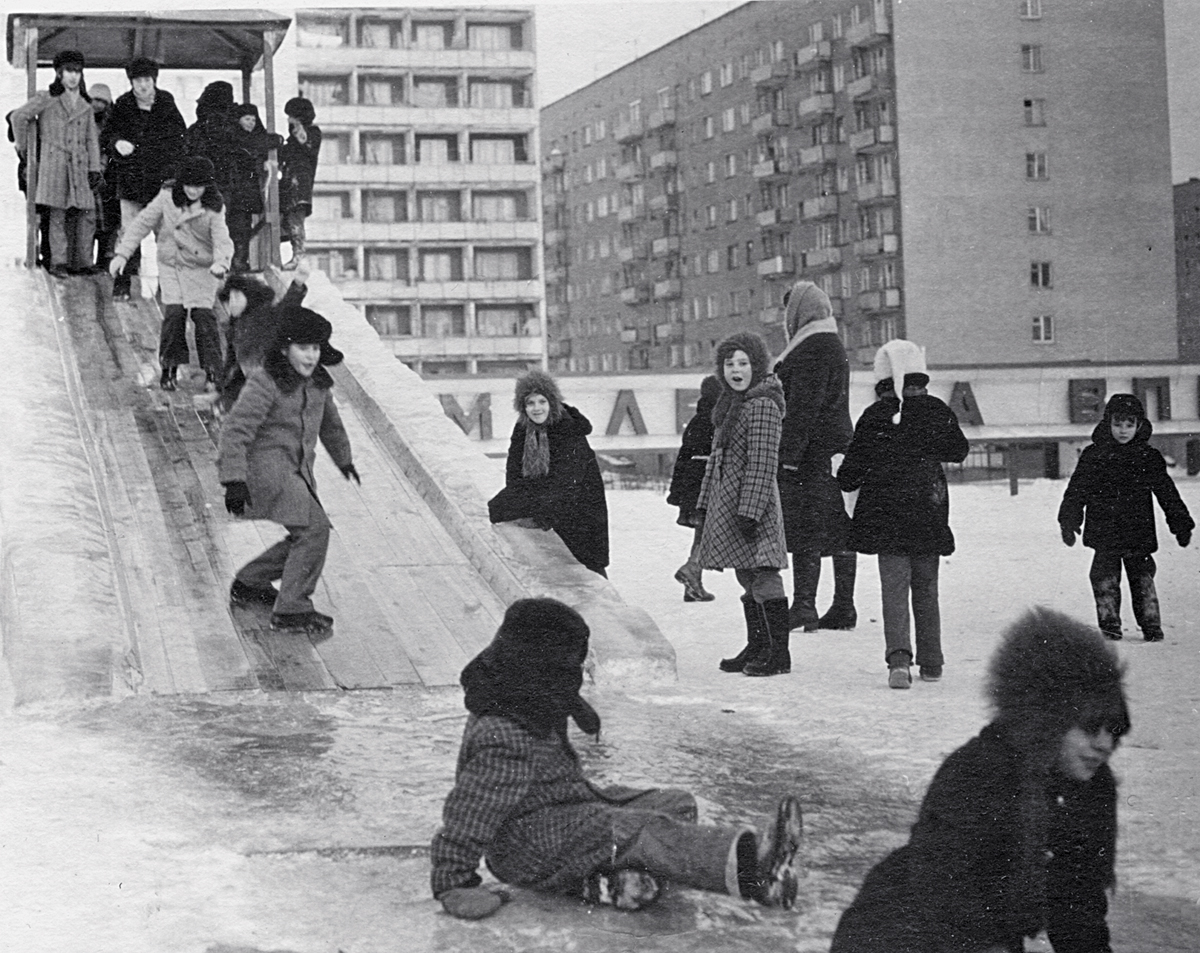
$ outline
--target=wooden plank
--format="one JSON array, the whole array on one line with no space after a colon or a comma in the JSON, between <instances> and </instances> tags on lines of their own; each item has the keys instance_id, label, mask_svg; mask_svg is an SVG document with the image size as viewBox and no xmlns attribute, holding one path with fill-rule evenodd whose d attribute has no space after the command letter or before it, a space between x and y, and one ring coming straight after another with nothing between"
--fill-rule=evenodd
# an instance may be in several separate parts
<instances>
[{"instance_id":1,"label":"wooden plank","mask_svg":"<svg viewBox=\"0 0 1200 953\"><path fill-rule=\"evenodd\" d=\"M380 566L371 570L372 587L393 617L405 620L394 630L397 637L425 686L456 685L462 669L469 659L450 633L433 604L442 597L440 587L436 586L426 596L408 567Z\"/></svg>"},{"instance_id":2,"label":"wooden plank","mask_svg":"<svg viewBox=\"0 0 1200 953\"><path fill-rule=\"evenodd\" d=\"M475 573L472 567L438 566L433 567L412 567L409 572L420 592L439 592L442 597L431 601L450 636L466 659L471 658L490 642L504 614L494 594L488 600L480 589L472 586L468 578Z\"/></svg>"}]
</instances>

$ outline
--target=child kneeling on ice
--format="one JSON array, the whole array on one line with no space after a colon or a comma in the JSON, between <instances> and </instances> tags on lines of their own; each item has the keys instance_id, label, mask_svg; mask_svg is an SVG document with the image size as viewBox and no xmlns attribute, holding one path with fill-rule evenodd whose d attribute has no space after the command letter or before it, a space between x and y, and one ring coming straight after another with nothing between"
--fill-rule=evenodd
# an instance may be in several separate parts
<instances>
[{"instance_id":1,"label":"child kneeling on ice","mask_svg":"<svg viewBox=\"0 0 1200 953\"><path fill-rule=\"evenodd\" d=\"M792 907L796 892L795 856L801 835L801 811L794 797L784 797L769 831L761 837L747 829L697 825L696 800L685 791L595 787L585 778L566 731L569 715L585 733L599 735L600 717L580 696L590 629L576 611L552 598L522 599L510 606L493 642L468 664L461 676L469 716L457 762L456 782L443 807L443 826L432 840L432 892L450 915L479 920L494 913L508 897L482 886L477 870L481 855L496 878L512 885L574 896L635 911L656 899L663 880L698 889L724 891L770 906Z\"/></svg>"}]
</instances>

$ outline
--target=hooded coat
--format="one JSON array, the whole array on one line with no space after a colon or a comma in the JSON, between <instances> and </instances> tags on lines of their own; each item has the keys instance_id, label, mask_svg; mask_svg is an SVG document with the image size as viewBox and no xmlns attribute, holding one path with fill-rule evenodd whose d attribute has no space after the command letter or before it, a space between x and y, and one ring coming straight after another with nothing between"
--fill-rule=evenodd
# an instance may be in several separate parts
<instances>
[{"instance_id":1,"label":"hooded coat","mask_svg":"<svg viewBox=\"0 0 1200 953\"><path fill-rule=\"evenodd\" d=\"M1113 410L1122 406L1115 394L1106 407L1104 417L1094 428L1091 445L1084 450L1070 479L1057 516L1062 528L1077 532L1082 524L1084 545L1102 552L1150 554L1158 549L1152 498L1157 498L1173 535L1192 530L1195 524L1167 470L1163 455L1147 442L1154 429L1134 397L1135 410L1126 405L1120 415L1127 418L1136 414L1138 425L1135 435L1126 445L1119 444L1110 433Z\"/></svg>"},{"instance_id":2,"label":"hooded coat","mask_svg":"<svg viewBox=\"0 0 1200 953\"><path fill-rule=\"evenodd\" d=\"M141 110L131 89L118 97L103 132L102 149L109 158L108 175L115 176L119 197L145 207L153 200L185 154L186 125L170 92L156 88L154 101L150 111ZM116 142L123 140L132 143L135 149L127 158L116 151Z\"/></svg>"},{"instance_id":3,"label":"hooded coat","mask_svg":"<svg viewBox=\"0 0 1200 953\"><path fill-rule=\"evenodd\" d=\"M288 526L308 526L311 500L318 499L314 472L315 450L318 438L339 469L352 463L350 443L331 393L333 379L321 364L307 380L295 371L281 351L270 355L264 367L252 372L234 405L222 424L218 453L218 474L220 483L246 482L251 500L245 514L248 519L266 519Z\"/></svg>"},{"instance_id":4,"label":"hooded coat","mask_svg":"<svg viewBox=\"0 0 1200 953\"><path fill-rule=\"evenodd\" d=\"M28 123L36 121L38 125L39 151L35 200L38 204L55 208L92 210L96 205L88 178L88 172L101 172L101 158L97 128L91 103L82 96L52 95L47 92L40 92L10 114L9 119L15 134L17 150L24 160L28 137Z\"/></svg>"},{"instance_id":5,"label":"hooded coat","mask_svg":"<svg viewBox=\"0 0 1200 953\"><path fill-rule=\"evenodd\" d=\"M685 428L682 436L681 447L676 457L667 500L667 504L679 507L678 524L685 526L696 526L700 524L695 509L709 458L714 432L712 414L720 389L720 384L714 375L704 379L694 415Z\"/></svg>"},{"instance_id":6,"label":"hooded coat","mask_svg":"<svg viewBox=\"0 0 1200 953\"><path fill-rule=\"evenodd\" d=\"M942 401L928 394L905 398L902 411L898 399L893 394L877 400L863 412L836 478L843 492L860 490L847 538L849 548L860 553L900 555L950 555L954 550L954 538L948 522L949 510L948 489L942 463L964 461L970 447L952 410ZM892 422L899 411L899 423Z\"/></svg>"}]
</instances>

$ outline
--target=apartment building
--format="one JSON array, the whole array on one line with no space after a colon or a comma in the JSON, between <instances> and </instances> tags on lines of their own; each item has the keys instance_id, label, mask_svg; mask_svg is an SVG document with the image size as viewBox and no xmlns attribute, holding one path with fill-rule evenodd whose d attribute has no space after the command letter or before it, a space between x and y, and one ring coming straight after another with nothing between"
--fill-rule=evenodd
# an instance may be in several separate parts
<instances>
[{"instance_id":1,"label":"apartment building","mask_svg":"<svg viewBox=\"0 0 1200 953\"><path fill-rule=\"evenodd\" d=\"M1200 361L1200 178L1193 178L1174 186L1177 293L1180 359L1187 361Z\"/></svg>"},{"instance_id":2,"label":"apartment building","mask_svg":"<svg viewBox=\"0 0 1200 953\"><path fill-rule=\"evenodd\" d=\"M884 340L903 335L924 345L934 366L1176 360L1178 356L1162 0L967 0L895 4L887 0L778 0L747 3L541 110L548 334L551 366L560 371L598 372L707 366L715 343L732 330L753 326L782 348L782 293L798 277L816 281L830 295L852 358L864 366Z\"/></svg>"},{"instance_id":3,"label":"apartment building","mask_svg":"<svg viewBox=\"0 0 1200 953\"><path fill-rule=\"evenodd\" d=\"M307 224L309 254L337 285L344 297L362 310L399 359L423 374L512 374L543 362L541 232L539 219L538 116L534 100L535 53L533 13L528 9L390 7L297 10L294 28L298 89L314 103L323 138L311 216Z\"/></svg>"}]
</instances>

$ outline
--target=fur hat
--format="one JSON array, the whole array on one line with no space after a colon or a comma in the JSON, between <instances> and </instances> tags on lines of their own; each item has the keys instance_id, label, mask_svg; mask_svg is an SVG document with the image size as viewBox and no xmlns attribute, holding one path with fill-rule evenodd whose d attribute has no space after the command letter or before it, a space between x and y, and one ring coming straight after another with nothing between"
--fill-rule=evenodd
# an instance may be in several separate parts
<instances>
[{"instance_id":1,"label":"fur hat","mask_svg":"<svg viewBox=\"0 0 1200 953\"><path fill-rule=\"evenodd\" d=\"M1110 425L1113 419L1132 419L1139 422L1146 419L1145 410L1141 402L1135 395L1122 393L1111 396L1106 404L1102 421Z\"/></svg>"},{"instance_id":2,"label":"fur hat","mask_svg":"<svg viewBox=\"0 0 1200 953\"><path fill-rule=\"evenodd\" d=\"M315 119L315 109L311 101L303 97L294 97L285 104L284 111L287 116L295 118L305 125L311 125Z\"/></svg>"},{"instance_id":3,"label":"fur hat","mask_svg":"<svg viewBox=\"0 0 1200 953\"><path fill-rule=\"evenodd\" d=\"M82 72L85 66L85 60L82 52L75 50L62 50L55 55L53 59L53 68L56 72L68 68L78 72Z\"/></svg>"},{"instance_id":4,"label":"fur hat","mask_svg":"<svg viewBox=\"0 0 1200 953\"><path fill-rule=\"evenodd\" d=\"M197 114L204 112L229 110L234 104L233 86L228 81L215 81L206 85L196 102L196 108Z\"/></svg>"},{"instance_id":5,"label":"fur hat","mask_svg":"<svg viewBox=\"0 0 1200 953\"><path fill-rule=\"evenodd\" d=\"M142 77L149 77L157 79L159 72L159 65L153 60L146 57L137 57L130 62L126 68L126 73L129 80L131 80Z\"/></svg>"},{"instance_id":6,"label":"fur hat","mask_svg":"<svg viewBox=\"0 0 1200 953\"><path fill-rule=\"evenodd\" d=\"M998 719L1019 746L1047 761L1056 756L1063 735L1075 726L1091 732L1105 726L1118 738L1128 732L1131 724L1123 684L1124 668L1116 653L1095 628L1043 607L1033 608L1007 630L987 669L987 694Z\"/></svg>"},{"instance_id":7,"label":"fur hat","mask_svg":"<svg viewBox=\"0 0 1200 953\"><path fill-rule=\"evenodd\" d=\"M231 117L236 120L248 115L253 116L257 122L261 122L260 114L258 108L255 104L247 102L235 105L231 108L230 113Z\"/></svg>"},{"instance_id":8,"label":"fur hat","mask_svg":"<svg viewBox=\"0 0 1200 953\"><path fill-rule=\"evenodd\" d=\"M563 398L556 382L550 375L540 370L532 369L516 380L513 407L522 421L528 419L525 412L525 402L532 394L539 394L547 399L550 405L550 413L547 423L554 423L565 415Z\"/></svg>"},{"instance_id":9,"label":"fur hat","mask_svg":"<svg viewBox=\"0 0 1200 953\"><path fill-rule=\"evenodd\" d=\"M789 339L802 327L810 322L832 317L832 306L828 295L818 286L810 281L802 280L796 282L787 293L785 307L785 327Z\"/></svg>"},{"instance_id":10,"label":"fur hat","mask_svg":"<svg viewBox=\"0 0 1200 953\"><path fill-rule=\"evenodd\" d=\"M329 344L333 328L331 323L316 312L304 307L292 307L281 314L277 343L278 348L284 348L291 344L320 344L321 351L319 363L326 366L333 366L344 360L344 354Z\"/></svg>"},{"instance_id":11,"label":"fur hat","mask_svg":"<svg viewBox=\"0 0 1200 953\"><path fill-rule=\"evenodd\" d=\"M185 186L209 186L215 183L215 170L212 162L204 156L188 156L181 160L177 168L176 179L179 184Z\"/></svg>"},{"instance_id":12,"label":"fur hat","mask_svg":"<svg viewBox=\"0 0 1200 953\"><path fill-rule=\"evenodd\" d=\"M770 359L765 342L761 336L754 332L747 331L734 333L720 342L715 353L716 375L723 389L731 389L724 375L724 362L738 350L743 351L750 360L752 372L751 388L758 384L768 376Z\"/></svg>"},{"instance_id":13,"label":"fur hat","mask_svg":"<svg viewBox=\"0 0 1200 953\"><path fill-rule=\"evenodd\" d=\"M892 339L879 348L874 359L874 373L877 395L881 390L881 385L888 381L892 381L892 388L903 405L903 387L908 386L925 387L929 381L923 348L910 341L901 339ZM901 414L897 413L892 421L898 423ZM898 379L900 384L896 385Z\"/></svg>"},{"instance_id":14,"label":"fur hat","mask_svg":"<svg viewBox=\"0 0 1200 953\"><path fill-rule=\"evenodd\" d=\"M101 100L111 105L114 100L110 89L108 85L101 83L93 83L89 89L89 95L92 100Z\"/></svg>"}]
</instances>

